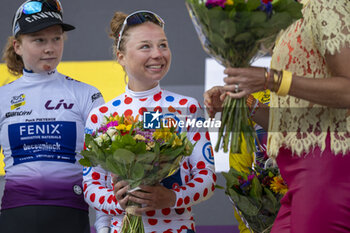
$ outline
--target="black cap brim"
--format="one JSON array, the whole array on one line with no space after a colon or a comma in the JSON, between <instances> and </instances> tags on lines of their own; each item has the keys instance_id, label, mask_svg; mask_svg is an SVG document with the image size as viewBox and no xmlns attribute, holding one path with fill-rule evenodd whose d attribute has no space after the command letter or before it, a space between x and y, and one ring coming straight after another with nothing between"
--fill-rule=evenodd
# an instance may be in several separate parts
<instances>
[{"instance_id":1,"label":"black cap brim","mask_svg":"<svg viewBox=\"0 0 350 233\"><path fill-rule=\"evenodd\" d=\"M61 25L64 32L65 31L70 31L75 29L75 27L69 24L62 23L61 21L47 21L47 22L39 24L40 25L33 26L28 28L28 30L22 30L18 33L21 34L25 34L37 32L46 28L56 25Z\"/></svg>"}]
</instances>

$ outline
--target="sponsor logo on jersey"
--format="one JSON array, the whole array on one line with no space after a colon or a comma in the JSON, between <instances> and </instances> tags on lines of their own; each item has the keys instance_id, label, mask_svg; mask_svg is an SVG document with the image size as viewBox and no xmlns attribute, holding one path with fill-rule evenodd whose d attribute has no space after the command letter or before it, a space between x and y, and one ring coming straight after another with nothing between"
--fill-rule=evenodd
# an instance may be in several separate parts
<instances>
[{"instance_id":1,"label":"sponsor logo on jersey","mask_svg":"<svg viewBox=\"0 0 350 233\"><path fill-rule=\"evenodd\" d=\"M208 161L210 164L214 164L214 154L212 146L210 142L206 143L203 147L202 152L203 156L207 162Z\"/></svg>"},{"instance_id":2,"label":"sponsor logo on jersey","mask_svg":"<svg viewBox=\"0 0 350 233\"><path fill-rule=\"evenodd\" d=\"M54 161L71 163L75 163L76 159L75 157L76 153L76 122L56 121L58 122L30 122L10 124L8 129L9 135L9 140L11 151L11 155L14 160L14 165L28 162L39 161Z\"/></svg>"},{"instance_id":3,"label":"sponsor logo on jersey","mask_svg":"<svg viewBox=\"0 0 350 233\"><path fill-rule=\"evenodd\" d=\"M22 106L25 105L25 95L23 94L21 94L17 96L13 96L11 100L11 110L13 110L17 109Z\"/></svg>"},{"instance_id":4,"label":"sponsor logo on jersey","mask_svg":"<svg viewBox=\"0 0 350 233\"><path fill-rule=\"evenodd\" d=\"M98 99L102 97L102 95L99 91L98 93L93 94L91 98L92 100L92 102L94 102Z\"/></svg>"},{"instance_id":5,"label":"sponsor logo on jersey","mask_svg":"<svg viewBox=\"0 0 350 233\"><path fill-rule=\"evenodd\" d=\"M73 188L74 193L78 195L81 195L83 193L82 188L78 185L74 185Z\"/></svg>"},{"instance_id":6,"label":"sponsor logo on jersey","mask_svg":"<svg viewBox=\"0 0 350 233\"><path fill-rule=\"evenodd\" d=\"M5 115L6 119L7 118L19 116L27 116L32 114L32 110L28 111L23 111L7 112Z\"/></svg>"},{"instance_id":7,"label":"sponsor logo on jersey","mask_svg":"<svg viewBox=\"0 0 350 233\"><path fill-rule=\"evenodd\" d=\"M74 105L74 103L67 103L63 101L65 100L61 99L58 103L56 101L56 103L51 100L48 100L45 104L45 108L48 110L59 110L62 106L65 109L72 109Z\"/></svg>"}]
</instances>

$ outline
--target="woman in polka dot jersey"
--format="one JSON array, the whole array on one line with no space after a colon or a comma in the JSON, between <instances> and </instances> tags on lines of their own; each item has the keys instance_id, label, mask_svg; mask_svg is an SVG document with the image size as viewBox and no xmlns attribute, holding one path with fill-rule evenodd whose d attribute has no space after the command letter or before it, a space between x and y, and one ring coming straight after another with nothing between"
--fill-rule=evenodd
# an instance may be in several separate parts
<instances>
[{"instance_id":1,"label":"woman in polka dot jersey","mask_svg":"<svg viewBox=\"0 0 350 233\"><path fill-rule=\"evenodd\" d=\"M115 233L119 232L125 212L125 205L128 200L142 204L142 208L136 211L142 215L146 233L186 233L195 232L195 225L191 207L211 197L213 193L216 180L212 149L207 129L190 126L177 129L181 132L187 132L188 137L195 145L192 155L183 160L178 171L155 186L140 186L147 193L138 191L133 192L133 196L125 195L128 187L124 181L113 183L110 173L98 167L92 168L84 175L84 193L86 202L98 211L95 226L99 232L109 232L105 223L108 215L111 232ZM161 89L159 82L168 72L171 61L171 54L168 44L167 38L163 29L164 23L160 17L150 11L139 11L128 16L120 12L116 12L111 22L111 36L114 40L114 47L117 60L123 67L127 74L129 79L126 92L107 103L93 110L90 114L86 127L87 132L92 132L100 126L105 115L139 115L143 118L143 112L158 112L169 122L176 122L190 120L204 120L202 108L194 98L180 95Z\"/></svg>"}]
</instances>

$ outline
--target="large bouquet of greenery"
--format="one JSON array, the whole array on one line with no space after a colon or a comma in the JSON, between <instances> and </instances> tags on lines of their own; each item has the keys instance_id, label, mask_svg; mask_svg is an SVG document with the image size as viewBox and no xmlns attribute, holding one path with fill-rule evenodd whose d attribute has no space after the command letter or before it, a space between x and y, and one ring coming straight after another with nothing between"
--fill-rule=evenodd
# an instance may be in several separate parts
<instances>
[{"instance_id":1,"label":"large bouquet of greenery","mask_svg":"<svg viewBox=\"0 0 350 233\"><path fill-rule=\"evenodd\" d=\"M138 116L135 118L131 116L120 116L105 116L105 121L95 133L85 135L85 142L86 148L80 153L85 157L78 162L85 166L99 166L117 175L119 179L128 181L131 190L136 190L139 185L154 185L156 184L177 170L183 157L191 155L194 146L188 139L185 133L178 134L174 127L155 129L145 129L142 121L138 121ZM123 222L121 233L144 233L144 228L141 216L137 216L134 211L136 204L129 202Z\"/></svg>"},{"instance_id":2,"label":"large bouquet of greenery","mask_svg":"<svg viewBox=\"0 0 350 233\"><path fill-rule=\"evenodd\" d=\"M186 0L186 4L197 33L205 51L220 63L226 67L248 67L254 59L264 54L271 49L279 32L287 27L294 21L302 17L302 4L294 0ZM256 136L248 116L248 110L245 102L245 98L239 99L233 99L226 97L222 114L222 123L219 132L219 137L215 150L218 151L222 140L223 144L224 152L228 152L228 146L231 140L230 153L240 153L241 148L242 136L246 139L248 152L255 151L254 139Z\"/></svg>"},{"instance_id":3,"label":"large bouquet of greenery","mask_svg":"<svg viewBox=\"0 0 350 233\"><path fill-rule=\"evenodd\" d=\"M288 190L288 187L280 175L278 168L274 167L264 169L257 166L248 174L236 171L233 167L228 173L222 173L226 179L226 194L229 196L241 217L250 229L255 233L269 233L280 207L280 200Z\"/></svg>"}]
</instances>

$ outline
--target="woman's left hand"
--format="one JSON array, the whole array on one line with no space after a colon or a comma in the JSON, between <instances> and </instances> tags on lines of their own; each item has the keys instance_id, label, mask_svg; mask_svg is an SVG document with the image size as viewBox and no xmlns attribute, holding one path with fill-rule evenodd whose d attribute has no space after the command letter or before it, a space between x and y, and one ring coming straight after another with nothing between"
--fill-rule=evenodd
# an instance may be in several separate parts
<instances>
[{"instance_id":1,"label":"woman's left hand","mask_svg":"<svg viewBox=\"0 0 350 233\"><path fill-rule=\"evenodd\" d=\"M141 190L135 191L131 193L129 193L129 201L132 201L144 205L144 207L136 209L136 213L141 214L144 212L157 209L169 208L174 206L176 201L176 195L174 191L167 188L159 184L158 184L154 186L148 186L142 185L140 186Z\"/></svg>"},{"instance_id":2,"label":"woman's left hand","mask_svg":"<svg viewBox=\"0 0 350 233\"><path fill-rule=\"evenodd\" d=\"M265 85L265 69L260 67L238 68L232 68L230 67L225 69L224 73L229 75L223 79L226 84L223 89L227 92L227 94L233 98L241 98L250 94L253 93L264 90L264 86L269 87L273 84L273 80L269 80L268 86Z\"/></svg>"}]
</instances>

